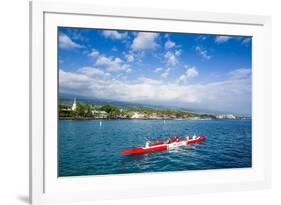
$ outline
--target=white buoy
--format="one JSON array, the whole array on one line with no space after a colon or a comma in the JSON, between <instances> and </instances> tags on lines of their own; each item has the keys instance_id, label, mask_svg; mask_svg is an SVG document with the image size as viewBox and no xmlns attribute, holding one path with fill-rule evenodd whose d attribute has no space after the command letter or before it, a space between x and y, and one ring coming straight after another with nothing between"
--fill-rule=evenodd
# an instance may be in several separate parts
<instances>
[{"instance_id":1,"label":"white buoy","mask_svg":"<svg viewBox=\"0 0 281 205\"><path fill-rule=\"evenodd\" d=\"M100 127L102 127L102 121L100 121Z\"/></svg>"},{"instance_id":2,"label":"white buoy","mask_svg":"<svg viewBox=\"0 0 281 205\"><path fill-rule=\"evenodd\" d=\"M165 119L164 122L163 120L164 124L166 123Z\"/></svg>"}]
</instances>

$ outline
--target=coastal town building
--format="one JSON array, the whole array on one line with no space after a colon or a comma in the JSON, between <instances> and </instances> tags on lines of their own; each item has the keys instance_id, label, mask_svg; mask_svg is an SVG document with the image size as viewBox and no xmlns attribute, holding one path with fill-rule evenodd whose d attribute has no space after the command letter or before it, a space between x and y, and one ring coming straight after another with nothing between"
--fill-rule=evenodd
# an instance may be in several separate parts
<instances>
[{"instance_id":1,"label":"coastal town building","mask_svg":"<svg viewBox=\"0 0 281 205\"><path fill-rule=\"evenodd\" d=\"M222 115L217 115L216 118L219 119L236 119L236 117L232 114L220 114Z\"/></svg>"},{"instance_id":2,"label":"coastal town building","mask_svg":"<svg viewBox=\"0 0 281 205\"><path fill-rule=\"evenodd\" d=\"M104 111L99 111L96 110L92 111L93 116L96 118L105 119L103 118L108 118L108 113Z\"/></svg>"},{"instance_id":3,"label":"coastal town building","mask_svg":"<svg viewBox=\"0 0 281 205\"><path fill-rule=\"evenodd\" d=\"M144 118L144 114L138 112L134 112L131 118L136 119Z\"/></svg>"}]
</instances>

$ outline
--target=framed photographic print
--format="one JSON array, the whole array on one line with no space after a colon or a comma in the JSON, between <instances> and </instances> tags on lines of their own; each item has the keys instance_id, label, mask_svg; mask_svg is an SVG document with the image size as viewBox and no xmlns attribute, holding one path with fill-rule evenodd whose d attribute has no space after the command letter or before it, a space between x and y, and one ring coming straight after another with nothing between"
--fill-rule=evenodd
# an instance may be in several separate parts
<instances>
[{"instance_id":1,"label":"framed photographic print","mask_svg":"<svg viewBox=\"0 0 281 205\"><path fill-rule=\"evenodd\" d=\"M271 72L270 51L271 42L270 17L247 15L226 14L150 9L107 7L92 5L67 3L31 2L30 7L31 20L30 35L31 50L30 71L30 112L30 199L33 204L59 202L155 196L242 190L270 187L271 181L271 121L271 89L270 76Z\"/></svg>"}]
</instances>

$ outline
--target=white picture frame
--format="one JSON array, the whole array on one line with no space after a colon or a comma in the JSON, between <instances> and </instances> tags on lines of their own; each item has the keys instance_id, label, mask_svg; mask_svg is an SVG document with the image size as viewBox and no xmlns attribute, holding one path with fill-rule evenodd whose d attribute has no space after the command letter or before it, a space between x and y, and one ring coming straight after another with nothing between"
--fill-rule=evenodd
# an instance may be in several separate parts
<instances>
[{"instance_id":1,"label":"white picture frame","mask_svg":"<svg viewBox=\"0 0 281 205\"><path fill-rule=\"evenodd\" d=\"M147 9L99 6L89 4L34 1L30 3L30 135L30 203L39 204L54 202L68 202L92 200L171 195L225 191L233 191L266 188L271 187L271 42L271 18L263 16L230 14L152 9ZM206 33L230 35L246 35L253 36L253 94L252 98L253 106L253 145L252 149L253 159L253 167L245 169L230 169L160 173L146 174L132 174L82 177L69 177L63 178L57 177L57 121L54 117L57 112L57 26L138 30L157 31L171 31L197 33Z\"/></svg>"}]
</instances>

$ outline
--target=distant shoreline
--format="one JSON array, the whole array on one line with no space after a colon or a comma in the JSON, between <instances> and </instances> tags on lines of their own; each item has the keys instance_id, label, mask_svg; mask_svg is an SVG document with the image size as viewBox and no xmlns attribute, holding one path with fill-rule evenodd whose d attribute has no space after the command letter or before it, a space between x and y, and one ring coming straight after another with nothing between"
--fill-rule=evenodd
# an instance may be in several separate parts
<instances>
[{"instance_id":1,"label":"distant shoreline","mask_svg":"<svg viewBox=\"0 0 281 205\"><path fill-rule=\"evenodd\" d=\"M170 110L167 109L165 110L156 109L144 107L129 107L125 109L116 106L111 104L100 106L93 104L83 104L78 101L77 102L75 98L72 106L67 104L60 103L58 107L59 109L58 116L60 120L231 120L252 119L248 117L242 117L231 114L217 114L219 115L211 114L204 114L184 111Z\"/></svg>"},{"instance_id":2,"label":"distant shoreline","mask_svg":"<svg viewBox=\"0 0 281 205\"><path fill-rule=\"evenodd\" d=\"M220 121L234 121L247 120L251 120L251 118L243 119L176 119L172 118L158 119L140 118L100 118L102 119L94 118L81 118L63 117L59 117L58 121L59 120L69 120L84 121L88 121L92 120L97 121L109 121L124 120L128 120L132 121L136 120L140 120L147 121L145 120L162 121L166 120L181 121L211 121L215 120Z\"/></svg>"}]
</instances>

